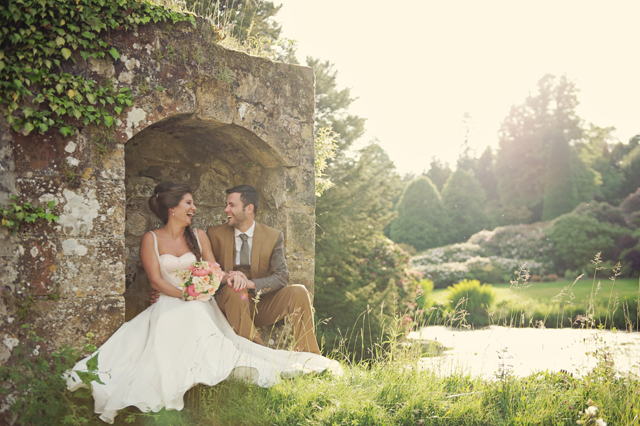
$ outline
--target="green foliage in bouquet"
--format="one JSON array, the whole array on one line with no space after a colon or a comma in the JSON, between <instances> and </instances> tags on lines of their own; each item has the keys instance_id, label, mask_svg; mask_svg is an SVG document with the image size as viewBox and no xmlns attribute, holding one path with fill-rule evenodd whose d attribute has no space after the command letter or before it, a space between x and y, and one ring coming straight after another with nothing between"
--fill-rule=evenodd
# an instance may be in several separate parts
<instances>
[{"instance_id":1,"label":"green foliage in bouquet","mask_svg":"<svg viewBox=\"0 0 640 426\"><path fill-rule=\"evenodd\" d=\"M489 321L488 310L496 297L490 284L481 284L476 280L464 280L451 287L448 294L449 306L450 311L459 310L464 310L467 314L462 320L477 327L488 325Z\"/></svg>"},{"instance_id":2,"label":"green foliage in bouquet","mask_svg":"<svg viewBox=\"0 0 640 426\"><path fill-rule=\"evenodd\" d=\"M16 414L16 423L20 425L46 425L61 424L78 425L87 424L95 417L90 408L77 400L79 399L92 399L88 389L82 389L74 393L67 391L66 374L76 363L83 352L64 345L50 355L44 355L45 340L37 335L27 323L21 327L27 330L27 338L13 349L10 364L0 365L0 381L10 385L11 389L0 387L0 394L7 395L8 400L14 401L11 410ZM83 383L90 389L92 380L102 384L98 376L98 356L94 355L87 363L87 372L76 372ZM87 340L83 350L88 353L96 352L96 347L90 342L94 337L92 333L87 333Z\"/></svg>"}]
</instances>

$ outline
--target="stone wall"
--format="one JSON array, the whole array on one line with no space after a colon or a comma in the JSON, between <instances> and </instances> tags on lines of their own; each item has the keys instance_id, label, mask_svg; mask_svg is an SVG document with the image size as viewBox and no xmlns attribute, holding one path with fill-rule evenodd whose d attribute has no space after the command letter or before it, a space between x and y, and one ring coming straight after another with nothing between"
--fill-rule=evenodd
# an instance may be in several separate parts
<instances>
[{"instance_id":1,"label":"stone wall","mask_svg":"<svg viewBox=\"0 0 640 426\"><path fill-rule=\"evenodd\" d=\"M10 194L19 194L21 200L41 205L53 199L61 221L52 226L41 224L23 226L17 236L0 229L0 285L1 363L7 362L16 343L24 337L18 325L29 321L46 340L45 350L66 343L78 346L88 331L95 333L99 345L124 322L147 306L148 285L138 260L138 246L143 233L160 225L148 210L147 200L156 184L164 180L191 184L198 210L194 225L204 228L222 222L226 188L243 183L254 185L262 196L258 220L284 231L287 259L293 283L302 283L313 293L315 218L313 120L314 108L314 76L310 68L287 65L223 49L211 41L203 21L195 27L190 23L149 25L130 32L114 31L104 39L117 48L121 58L84 61L78 56L64 65L66 72L79 73L100 82L111 79L116 88L130 87L135 103L121 114L114 128L80 125L78 134L64 139L55 128L44 135L35 133L25 136L12 131L0 114L0 204L5 205Z\"/></svg>"}]
</instances>

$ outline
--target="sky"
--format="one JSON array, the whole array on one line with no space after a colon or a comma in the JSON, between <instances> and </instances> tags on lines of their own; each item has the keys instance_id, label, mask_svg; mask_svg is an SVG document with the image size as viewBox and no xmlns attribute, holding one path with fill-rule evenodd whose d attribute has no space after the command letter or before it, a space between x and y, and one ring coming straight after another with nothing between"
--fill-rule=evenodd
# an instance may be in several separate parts
<instances>
[{"instance_id":1,"label":"sky","mask_svg":"<svg viewBox=\"0 0 640 426\"><path fill-rule=\"evenodd\" d=\"M640 1L501 1L489 0L477 1L407 0L399 2L370 0L274 0L283 6L275 18L284 28L281 36L298 41L298 58L302 64L307 55L333 62L338 73L338 88L350 87L353 96L358 98L348 111L365 118L367 133L359 142L361 146L376 138L391 157L400 173L421 173L428 168L433 156L454 166L465 138L463 118L466 113L470 116L469 146L480 156L487 146L498 149L497 131L512 105L522 103L525 97L535 90L537 81L546 74L564 75L577 83L579 104L576 112L584 120L602 127L615 126L617 138L625 143L634 135L640 133L640 59L638 22Z\"/></svg>"}]
</instances>

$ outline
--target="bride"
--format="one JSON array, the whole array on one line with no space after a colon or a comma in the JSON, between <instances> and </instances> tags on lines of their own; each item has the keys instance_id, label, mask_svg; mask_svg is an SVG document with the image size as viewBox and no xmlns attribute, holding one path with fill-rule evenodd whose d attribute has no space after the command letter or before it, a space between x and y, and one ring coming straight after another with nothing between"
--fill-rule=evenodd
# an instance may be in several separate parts
<instances>
[{"instance_id":1,"label":"bride","mask_svg":"<svg viewBox=\"0 0 640 426\"><path fill-rule=\"evenodd\" d=\"M103 383L91 382L91 388L95 403L95 411L104 422L112 423L119 410L132 405L144 412L151 410L156 412L163 408L180 410L184 407L183 397L187 390L197 384L215 385L229 377L241 377L263 387L273 386L280 378L308 372L320 372L328 369L340 375L343 370L336 361L311 353L270 349L236 335L213 299L209 302L185 301L176 279L176 270L185 270L194 262L200 260L216 262L205 231L191 228L192 217L196 210L190 188L185 184L163 182L157 186L149 200L149 208L165 223L163 228L143 234L140 250L140 258L152 288L160 292L158 301L130 321L124 324L97 350L99 378ZM88 356L76 364L69 375L67 383L69 390L75 390L84 386L76 372L87 371ZM224 277L229 280L242 279L237 277Z\"/></svg>"}]
</instances>

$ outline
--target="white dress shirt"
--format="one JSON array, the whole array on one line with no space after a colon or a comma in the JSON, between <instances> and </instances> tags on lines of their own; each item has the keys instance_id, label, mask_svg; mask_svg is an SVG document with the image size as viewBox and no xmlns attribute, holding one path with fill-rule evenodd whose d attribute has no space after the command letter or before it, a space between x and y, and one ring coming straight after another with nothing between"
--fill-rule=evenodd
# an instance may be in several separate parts
<instances>
[{"instance_id":1,"label":"white dress shirt","mask_svg":"<svg viewBox=\"0 0 640 426\"><path fill-rule=\"evenodd\" d=\"M236 249L236 255L235 264L240 266L240 253L242 244L242 240L240 237L241 232L236 228L234 230ZM253 238L255 227L255 220L251 226L245 233L248 237L247 242L249 246L249 263L251 260L251 253Z\"/></svg>"}]
</instances>

